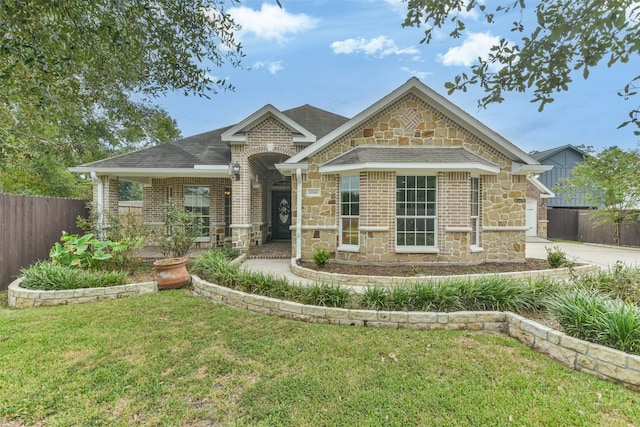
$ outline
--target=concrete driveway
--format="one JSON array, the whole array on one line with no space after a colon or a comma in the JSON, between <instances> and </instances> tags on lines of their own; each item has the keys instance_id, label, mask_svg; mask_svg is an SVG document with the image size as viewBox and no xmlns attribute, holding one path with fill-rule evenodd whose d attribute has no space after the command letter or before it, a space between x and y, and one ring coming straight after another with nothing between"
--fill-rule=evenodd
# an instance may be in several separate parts
<instances>
[{"instance_id":1,"label":"concrete driveway","mask_svg":"<svg viewBox=\"0 0 640 427\"><path fill-rule=\"evenodd\" d=\"M640 248L626 248L586 243L575 243L553 242L538 238L527 238L526 255L529 258L534 258L547 259L547 253L546 248L552 249L556 246L566 253L569 259L581 263L595 264L602 268L606 268L615 265L618 260L627 265L632 266L640 265Z\"/></svg>"}]
</instances>

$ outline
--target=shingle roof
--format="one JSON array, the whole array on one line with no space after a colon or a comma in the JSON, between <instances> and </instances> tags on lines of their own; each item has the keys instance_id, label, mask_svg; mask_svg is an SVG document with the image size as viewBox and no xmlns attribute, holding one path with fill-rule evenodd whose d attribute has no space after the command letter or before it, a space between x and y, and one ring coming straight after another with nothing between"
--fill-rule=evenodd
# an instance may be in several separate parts
<instances>
[{"instance_id":1,"label":"shingle roof","mask_svg":"<svg viewBox=\"0 0 640 427\"><path fill-rule=\"evenodd\" d=\"M541 161L546 159L552 156L557 153L566 149L571 149L582 155L586 155L585 152L572 145L568 144L568 145L557 147L540 152L532 153L531 155L535 160Z\"/></svg>"},{"instance_id":2,"label":"shingle roof","mask_svg":"<svg viewBox=\"0 0 640 427\"><path fill-rule=\"evenodd\" d=\"M461 147L453 147L449 148L439 147L409 147L405 146L401 147L375 146L359 146L334 159L322 166L339 166L355 164L374 163L429 163L433 164L458 163L475 163L490 166L495 166L494 164L475 154Z\"/></svg>"},{"instance_id":3,"label":"shingle roof","mask_svg":"<svg viewBox=\"0 0 640 427\"><path fill-rule=\"evenodd\" d=\"M296 122L315 135L318 140L349 120L348 118L314 107L307 104L299 107L284 111L282 112Z\"/></svg>"},{"instance_id":4,"label":"shingle roof","mask_svg":"<svg viewBox=\"0 0 640 427\"><path fill-rule=\"evenodd\" d=\"M81 165L81 167L112 168L137 168L141 169L186 168L191 169L196 165L228 165L231 159L231 150L229 145L221 140L221 135L233 126L226 127L148 148ZM348 121L348 118L313 107L309 104L281 112L314 134L319 139L337 127Z\"/></svg>"}]
</instances>

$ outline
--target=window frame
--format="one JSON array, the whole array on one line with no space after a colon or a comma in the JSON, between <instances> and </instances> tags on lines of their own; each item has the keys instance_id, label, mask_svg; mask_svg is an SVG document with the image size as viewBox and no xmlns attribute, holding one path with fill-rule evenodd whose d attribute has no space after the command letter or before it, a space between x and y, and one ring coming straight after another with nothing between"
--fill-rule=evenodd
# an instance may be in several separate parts
<instances>
[{"instance_id":1,"label":"window frame","mask_svg":"<svg viewBox=\"0 0 640 427\"><path fill-rule=\"evenodd\" d=\"M395 192L396 196L395 203L395 253L438 253L438 175L396 175ZM406 244L408 233L413 233L413 244ZM416 244L420 233L424 236L424 244ZM424 221L424 230L419 230L418 221ZM405 185L400 188L399 183L401 178L405 178ZM404 244L400 244L400 234L404 234ZM406 224L413 220L413 226L409 230ZM419 186L420 178L424 178L424 187ZM420 192L424 192L424 200L420 200ZM428 244L430 235L432 235L432 244ZM424 214L419 214L419 210L423 210ZM401 230L401 220L404 225ZM410 186L412 178L414 183ZM401 191L405 193L400 197ZM432 227L428 227L431 222ZM409 210L413 211L410 215Z\"/></svg>"},{"instance_id":2,"label":"window frame","mask_svg":"<svg viewBox=\"0 0 640 427\"><path fill-rule=\"evenodd\" d=\"M211 239L211 190L210 186L206 185L198 185L192 184L188 185L183 185L183 205L185 212L192 212L194 211L187 208L202 208L206 205L199 205L187 206L187 188L206 188L208 191L208 199L209 203L206 206L208 213L205 215L200 212L194 212L194 214L202 220L201 228L207 231L205 236L204 232L202 235L195 238L195 242L209 242ZM197 195L194 195L194 197L201 198Z\"/></svg>"},{"instance_id":3,"label":"window frame","mask_svg":"<svg viewBox=\"0 0 640 427\"><path fill-rule=\"evenodd\" d=\"M359 250L361 238L360 233L360 177L358 173L353 175L341 175L339 182L339 200L338 233L339 237L338 246L338 250L356 252ZM356 244L353 244L351 239L348 243L344 243L344 231L343 227L345 218L351 225L351 221L355 220L357 229L356 234ZM344 185L346 179L350 184L348 188L348 201L343 203L343 193L345 193ZM357 201L352 201L352 193L354 189L357 189ZM349 207L349 214L345 214L344 211L345 205ZM352 186L352 181L357 179L357 187ZM358 214L353 214L354 208L355 206Z\"/></svg>"},{"instance_id":4,"label":"window frame","mask_svg":"<svg viewBox=\"0 0 640 427\"><path fill-rule=\"evenodd\" d=\"M475 176L471 176L470 181L470 224L471 230L469 234L469 241L471 249L478 249L481 247L480 232L481 202L481 185L480 178Z\"/></svg>"}]
</instances>

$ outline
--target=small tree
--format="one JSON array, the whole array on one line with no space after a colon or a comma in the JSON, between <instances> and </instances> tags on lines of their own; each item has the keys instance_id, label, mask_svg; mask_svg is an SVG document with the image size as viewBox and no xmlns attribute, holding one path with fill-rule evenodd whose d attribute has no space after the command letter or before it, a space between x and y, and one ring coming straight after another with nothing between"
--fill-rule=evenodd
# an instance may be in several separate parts
<instances>
[{"instance_id":1,"label":"small tree","mask_svg":"<svg viewBox=\"0 0 640 427\"><path fill-rule=\"evenodd\" d=\"M193 246L197 237L201 235L202 225L201 218L191 212L187 212L180 205L173 203L168 203L161 206L163 213L166 229L160 232L157 240L161 251L165 256L180 257L184 257Z\"/></svg>"},{"instance_id":2,"label":"small tree","mask_svg":"<svg viewBox=\"0 0 640 427\"><path fill-rule=\"evenodd\" d=\"M621 245L620 236L620 225L626 219L636 220L638 216L634 216L634 210L638 208L640 201L640 154L638 150L626 151L614 146L593 155L588 156L572 170L571 176L560 180L555 190L562 194L572 197L581 192L585 201L598 208L594 215L596 219L596 225L610 223L614 225L614 239L617 245Z\"/></svg>"}]
</instances>

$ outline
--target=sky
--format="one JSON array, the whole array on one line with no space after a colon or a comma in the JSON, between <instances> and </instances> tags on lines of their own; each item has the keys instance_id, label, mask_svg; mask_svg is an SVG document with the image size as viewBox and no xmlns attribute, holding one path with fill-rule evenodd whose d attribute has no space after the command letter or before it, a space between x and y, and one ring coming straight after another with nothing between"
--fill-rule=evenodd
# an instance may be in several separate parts
<instances>
[{"instance_id":1,"label":"sky","mask_svg":"<svg viewBox=\"0 0 640 427\"><path fill-rule=\"evenodd\" d=\"M485 55L492 43L502 37L518 42L516 35L510 31L511 19L503 19L500 25L486 23L483 18L470 14L464 17L467 30L462 38L452 40L446 31L438 31L430 44L421 44L424 28L402 27L407 5L400 0L281 0L281 9L274 0L245 0L234 4L227 2L227 10L242 28L237 34L245 54L241 69L228 66L212 69L211 78L225 80L235 86L235 91L221 91L208 98L170 94L156 101L177 121L183 138L237 123L269 103L281 111L307 104L351 118L414 76L526 152L540 151L569 144L591 146L598 150L615 145L627 149L638 148L639 138L633 134L634 126L616 129L628 116L628 112L639 105L639 99L625 100L616 93L637 74L640 62L637 57L628 64L607 68L606 64L593 69L588 80L583 80L579 71L567 92L558 93L555 102L546 105L543 112L538 112L538 105L530 102L531 94L508 93L504 102L480 110L476 102L484 93L478 88L448 96L444 84L467 70L478 56Z\"/></svg>"}]
</instances>

